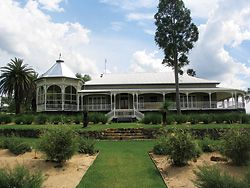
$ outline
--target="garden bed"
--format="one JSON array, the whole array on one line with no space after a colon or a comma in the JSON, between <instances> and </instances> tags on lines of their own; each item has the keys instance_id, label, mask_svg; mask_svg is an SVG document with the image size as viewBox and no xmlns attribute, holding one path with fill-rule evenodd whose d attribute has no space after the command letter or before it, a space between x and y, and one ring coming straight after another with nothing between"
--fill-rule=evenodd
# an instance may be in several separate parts
<instances>
[{"instance_id":1,"label":"garden bed","mask_svg":"<svg viewBox=\"0 0 250 188\"><path fill-rule=\"evenodd\" d=\"M182 187L189 188L195 188L195 186L193 182L196 178L196 177L193 171L198 169L198 166L209 165L216 165L220 169L228 173L236 178L243 178L244 174L247 170L247 166L235 166L228 164L230 163L219 161L221 162L215 162L210 160L211 156L217 156L221 157L220 153L214 152L212 153L204 153L198 158L196 162L192 161L186 166L182 167L178 167L172 166L166 156L160 155L156 155L152 153L149 154L162 176L164 180L164 181L168 188L178 188Z\"/></svg>"},{"instance_id":2,"label":"garden bed","mask_svg":"<svg viewBox=\"0 0 250 188\"><path fill-rule=\"evenodd\" d=\"M0 150L0 164L1 168L13 168L17 164L23 165L31 170L40 170L45 178L43 185L43 187L48 187L52 188L61 187L74 188L77 186L88 169L93 163L97 156L97 154L92 156L88 155L79 154L75 155L68 161L66 163L62 168L55 168L56 163L50 162L45 162L41 153L34 154L36 152L28 152L22 155L17 156L11 153L7 150ZM37 159L34 159L36 155Z\"/></svg>"}]
</instances>

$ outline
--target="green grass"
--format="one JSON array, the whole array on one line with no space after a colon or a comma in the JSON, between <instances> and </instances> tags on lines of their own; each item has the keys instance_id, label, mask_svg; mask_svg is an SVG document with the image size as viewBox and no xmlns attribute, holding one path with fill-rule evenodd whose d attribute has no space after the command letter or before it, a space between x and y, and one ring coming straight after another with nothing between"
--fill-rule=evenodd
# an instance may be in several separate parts
<instances>
[{"instance_id":1,"label":"green grass","mask_svg":"<svg viewBox=\"0 0 250 188\"><path fill-rule=\"evenodd\" d=\"M156 142L152 141L120 141L118 142L114 141L101 141L97 143L97 148L101 151L98 157L93 164L89 169L78 186L78 188L132 188L164 188L165 186L162 180L158 171L154 165L149 157L147 152L151 150Z\"/></svg>"},{"instance_id":2,"label":"green grass","mask_svg":"<svg viewBox=\"0 0 250 188\"><path fill-rule=\"evenodd\" d=\"M145 129L152 128L160 128L164 126L160 125L161 124L156 125L152 125L136 123L112 123L110 124L105 125L99 124L94 124L90 125L86 128L82 128L82 125L0 125L0 129L49 129L55 127L61 127L65 126L70 127L76 130L89 131L99 131L110 128L147 128ZM169 129L176 128L187 129L191 128L196 129L223 128L250 128L250 124L204 124L190 125L182 124L180 125L167 125L166 128Z\"/></svg>"},{"instance_id":3,"label":"green grass","mask_svg":"<svg viewBox=\"0 0 250 188\"><path fill-rule=\"evenodd\" d=\"M33 125L0 125L0 129L39 129L49 129L55 127L61 127L65 126L70 127L76 130L91 131L97 131L106 129L111 128L159 128L163 126L161 125L149 125L134 123L113 123L105 125L101 124L92 124L85 128L82 128L82 125Z\"/></svg>"}]
</instances>

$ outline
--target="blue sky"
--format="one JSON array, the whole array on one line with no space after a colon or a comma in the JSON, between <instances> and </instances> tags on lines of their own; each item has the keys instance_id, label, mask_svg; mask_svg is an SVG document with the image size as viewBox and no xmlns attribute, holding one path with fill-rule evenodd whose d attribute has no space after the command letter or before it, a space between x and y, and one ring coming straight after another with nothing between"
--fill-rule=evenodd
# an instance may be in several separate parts
<instances>
[{"instance_id":1,"label":"blue sky","mask_svg":"<svg viewBox=\"0 0 250 188\"><path fill-rule=\"evenodd\" d=\"M61 52L66 64L75 72L86 73L92 75L97 75L104 72L104 62L107 58L107 71L111 73L128 72L155 72L170 71L170 68L161 65L163 55L154 42L154 35L155 29L153 16L157 10L157 0L1 0L0 9L0 66L4 65L12 58L16 56L24 59L24 61L35 68L40 74L46 71L55 61ZM198 76L203 78L220 81L222 86L244 89L250 87L250 58L249 54L250 48L250 0L184 0L185 4L191 11L193 20L199 28L200 36L189 56L191 64L183 69L194 68Z\"/></svg>"}]
</instances>

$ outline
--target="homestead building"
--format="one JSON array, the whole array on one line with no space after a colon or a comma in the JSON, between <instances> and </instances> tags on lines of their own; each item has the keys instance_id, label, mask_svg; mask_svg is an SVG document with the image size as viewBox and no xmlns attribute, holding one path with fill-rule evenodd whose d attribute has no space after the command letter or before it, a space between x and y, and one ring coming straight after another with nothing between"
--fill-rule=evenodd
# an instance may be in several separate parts
<instances>
[{"instance_id":1,"label":"homestead building","mask_svg":"<svg viewBox=\"0 0 250 188\"><path fill-rule=\"evenodd\" d=\"M139 119L143 117L145 112L152 111L160 111L161 104L165 101L171 101L170 110L176 111L175 100L175 86L174 73L139 73L117 74L104 74L85 83L78 79L72 71L68 68L63 60L57 60L55 64L45 73L40 76L36 81L37 89L37 111L42 112L61 111L76 112L86 110L90 112L104 112L110 119L122 117L131 117ZM185 112L204 111L202 112L233 111L241 111L245 112L245 102L244 98L246 93L242 90L218 87L219 82L193 77L186 74L179 76L180 88L181 110Z\"/></svg>"}]
</instances>

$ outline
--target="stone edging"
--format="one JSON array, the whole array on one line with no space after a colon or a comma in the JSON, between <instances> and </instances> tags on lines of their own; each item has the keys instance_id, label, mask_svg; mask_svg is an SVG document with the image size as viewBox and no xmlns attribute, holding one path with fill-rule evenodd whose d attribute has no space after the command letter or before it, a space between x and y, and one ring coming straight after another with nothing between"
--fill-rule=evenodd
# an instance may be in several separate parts
<instances>
[{"instance_id":1,"label":"stone edging","mask_svg":"<svg viewBox=\"0 0 250 188\"><path fill-rule=\"evenodd\" d=\"M164 176L162 172L160 171L155 162L152 156L152 152L148 152L148 154L156 169L157 169L161 176L162 181L163 181L166 186L166 188L168 188L168 186L166 182L164 180Z\"/></svg>"}]
</instances>

